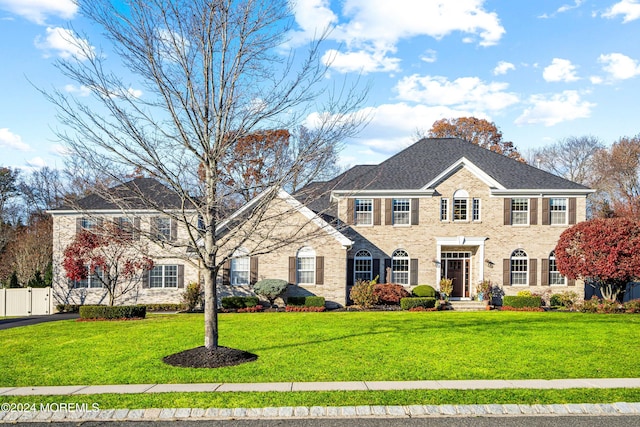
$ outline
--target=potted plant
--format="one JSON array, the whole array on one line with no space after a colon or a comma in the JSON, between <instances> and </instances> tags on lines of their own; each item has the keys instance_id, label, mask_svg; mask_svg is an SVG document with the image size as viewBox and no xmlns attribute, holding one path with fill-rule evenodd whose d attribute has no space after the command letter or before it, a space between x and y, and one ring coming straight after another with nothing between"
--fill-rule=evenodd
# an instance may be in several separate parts
<instances>
[{"instance_id":1,"label":"potted plant","mask_svg":"<svg viewBox=\"0 0 640 427\"><path fill-rule=\"evenodd\" d=\"M476 292L479 301L486 300L488 305L491 301L491 296L492 284L490 280L485 279L476 285Z\"/></svg>"},{"instance_id":2,"label":"potted plant","mask_svg":"<svg viewBox=\"0 0 640 427\"><path fill-rule=\"evenodd\" d=\"M445 301L448 301L451 294L453 290L453 280L448 278L442 278L440 281L440 292L444 298Z\"/></svg>"}]
</instances>

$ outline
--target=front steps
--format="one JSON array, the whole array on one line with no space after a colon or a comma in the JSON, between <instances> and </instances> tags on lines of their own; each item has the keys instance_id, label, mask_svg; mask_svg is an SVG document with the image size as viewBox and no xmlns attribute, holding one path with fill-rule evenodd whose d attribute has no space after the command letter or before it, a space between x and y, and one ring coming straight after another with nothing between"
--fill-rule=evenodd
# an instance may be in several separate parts
<instances>
[{"instance_id":1,"label":"front steps","mask_svg":"<svg viewBox=\"0 0 640 427\"><path fill-rule=\"evenodd\" d=\"M464 300L460 301L448 301L448 309L456 311L485 311L487 306L486 301L471 301Z\"/></svg>"}]
</instances>

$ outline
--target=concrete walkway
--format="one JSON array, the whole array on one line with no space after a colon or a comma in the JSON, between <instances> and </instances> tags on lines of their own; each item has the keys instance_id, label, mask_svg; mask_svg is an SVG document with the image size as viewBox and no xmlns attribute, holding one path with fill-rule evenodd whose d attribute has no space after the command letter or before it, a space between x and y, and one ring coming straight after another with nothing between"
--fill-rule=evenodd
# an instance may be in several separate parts
<instances>
[{"instance_id":1,"label":"concrete walkway","mask_svg":"<svg viewBox=\"0 0 640 427\"><path fill-rule=\"evenodd\" d=\"M34 396L38 395L65 396L112 393L121 394L187 392L288 392L311 391L371 391L394 390L412 390L425 389L429 390L448 389L466 390L483 389L549 389L594 388L598 389L615 388L640 388L640 378L614 378L606 379L505 380L454 380L432 381L373 381L351 382L286 382L264 383L206 383L184 384L137 384L115 385L42 386L24 387L10 387L0 388L0 396Z\"/></svg>"},{"instance_id":2,"label":"concrete walkway","mask_svg":"<svg viewBox=\"0 0 640 427\"><path fill-rule=\"evenodd\" d=\"M246 383L158 384L103 385L81 386L45 386L0 388L0 396L22 396L19 403L2 403L0 409L0 423L74 421L148 421L257 419L344 418L400 418L506 416L615 415L640 416L640 403L633 402L531 405L509 404L462 405L352 406L333 407L315 406L247 408L160 408L138 409L100 409L99 404L86 404L74 403L73 396L113 393L119 394L185 392L278 392L359 390L364 391L384 390L449 389L473 390L478 389L503 389L640 388L640 378L617 378L613 379L515 380L468 380L425 381L321 382ZM42 404L37 402L37 396L65 396L59 403Z\"/></svg>"}]
</instances>

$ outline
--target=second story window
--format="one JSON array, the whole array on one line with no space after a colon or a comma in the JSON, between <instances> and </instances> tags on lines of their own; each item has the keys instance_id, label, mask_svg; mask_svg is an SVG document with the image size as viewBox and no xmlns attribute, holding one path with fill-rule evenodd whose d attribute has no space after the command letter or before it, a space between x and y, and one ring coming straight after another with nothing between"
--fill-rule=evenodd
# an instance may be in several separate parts
<instances>
[{"instance_id":1,"label":"second story window","mask_svg":"<svg viewBox=\"0 0 640 427\"><path fill-rule=\"evenodd\" d=\"M373 225L373 203L372 199L355 199L355 225Z\"/></svg>"},{"instance_id":2,"label":"second story window","mask_svg":"<svg viewBox=\"0 0 640 427\"><path fill-rule=\"evenodd\" d=\"M472 221L479 221L481 220L480 211L480 199L475 197L472 201Z\"/></svg>"},{"instance_id":3,"label":"second story window","mask_svg":"<svg viewBox=\"0 0 640 427\"><path fill-rule=\"evenodd\" d=\"M454 193L453 208L453 221L468 221L468 195L467 191L463 190L458 190Z\"/></svg>"},{"instance_id":4,"label":"second story window","mask_svg":"<svg viewBox=\"0 0 640 427\"><path fill-rule=\"evenodd\" d=\"M98 223L98 221L94 218L83 217L81 220L81 228L84 230L90 231L94 231L97 227Z\"/></svg>"},{"instance_id":5,"label":"second story window","mask_svg":"<svg viewBox=\"0 0 640 427\"><path fill-rule=\"evenodd\" d=\"M410 225L410 203L409 199L393 199L393 225Z\"/></svg>"},{"instance_id":6,"label":"second story window","mask_svg":"<svg viewBox=\"0 0 640 427\"><path fill-rule=\"evenodd\" d=\"M511 225L529 225L529 199L523 198L515 198L511 200Z\"/></svg>"},{"instance_id":7,"label":"second story window","mask_svg":"<svg viewBox=\"0 0 640 427\"><path fill-rule=\"evenodd\" d=\"M156 235L159 240L167 240L167 241L171 240L172 233L171 226L171 219L167 217L156 217Z\"/></svg>"},{"instance_id":8,"label":"second story window","mask_svg":"<svg viewBox=\"0 0 640 427\"><path fill-rule=\"evenodd\" d=\"M549 203L550 225L563 225L567 224L567 198L549 198Z\"/></svg>"},{"instance_id":9,"label":"second story window","mask_svg":"<svg viewBox=\"0 0 640 427\"><path fill-rule=\"evenodd\" d=\"M440 208L440 220L443 221L448 221L449 216L448 213L448 200L447 198L443 198L441 199Z\"/></svg>"}]
</instances>

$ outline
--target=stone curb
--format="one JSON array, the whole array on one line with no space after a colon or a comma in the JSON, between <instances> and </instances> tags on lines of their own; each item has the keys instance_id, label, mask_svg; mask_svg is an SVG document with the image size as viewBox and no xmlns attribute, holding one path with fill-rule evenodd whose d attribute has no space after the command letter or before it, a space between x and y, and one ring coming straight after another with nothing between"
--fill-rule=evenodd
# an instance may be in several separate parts
<instances>
[{"instance_id":1,"label":"stone curb","mask_svg":"<svg viewBox=\"0 0 640 427\"><path fill-rule=\"evenodd\" d=\"M640 403L617 402L609 404L558 404L540 405L498 404L476 405L439 405L381 406L307 407L225 408L191 408L111 409L91 411L18 411L0 412L0 423L75 421L161 421L186 420L266 419L335 418L412 418L480 416L488 417L503 416L537 416L586 415L607 416L640 415Z\"/></svg>"}]
</instances>

